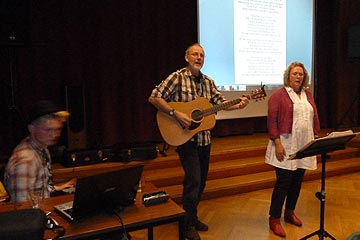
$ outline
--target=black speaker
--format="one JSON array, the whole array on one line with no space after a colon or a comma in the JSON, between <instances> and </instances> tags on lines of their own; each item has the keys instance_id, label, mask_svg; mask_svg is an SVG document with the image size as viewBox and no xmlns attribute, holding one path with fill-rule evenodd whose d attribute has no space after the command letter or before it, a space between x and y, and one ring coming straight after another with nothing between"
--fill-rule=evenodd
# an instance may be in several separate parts
<instances>
[{"instance_id":1,"label":"black speaker","mask_svg":"<svg viewBox=\"0 0 360 240\"><path fill-rule=\"evenodd\" d=\"M39 240L43 239L46 223L46 218L45 214L42 210L38 209L20 209L22 210L17 210L5 212L0 213L0 239L5 240Z\"/></svg>"},{"instance_id":2,"label":"black speaker","mask_svg":"<svg viewBox=\"0 0 360 240\"><path fill-rule=\"evenodd\" d=\"M30 33L30 16L31 0L0 0L0 45L5 46L22 46L26 45L29 41Z\"/></svg>"},{"instance_id":3,"label":"black speaker","mask_svg":"<svg viewBox=\"0 0 360 240\"><path fill-rule=\"evenodd\" d=\"M67 124L68 144L68 150L82 149L86 149L86 135L85 106L85 102L84 91L82 86L65 86L66 105L66 109L70 112L70 116Z\"/></svg>"}]
</instances>

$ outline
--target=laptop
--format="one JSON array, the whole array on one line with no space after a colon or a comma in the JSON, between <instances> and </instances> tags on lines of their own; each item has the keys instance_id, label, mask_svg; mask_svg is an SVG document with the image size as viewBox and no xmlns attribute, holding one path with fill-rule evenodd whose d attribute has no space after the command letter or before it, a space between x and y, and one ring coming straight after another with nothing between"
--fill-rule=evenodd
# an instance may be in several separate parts
<instances>
[{"instance_id":1,"label":"laptop","mask_svg":"<svg viewBox=\"0 0 360 240\"><path fill-rule=\"evenodd\" d=\"M73 201L60 204L55 206L55 210L59 212L64 218L70 221L73 221L95 213L101 211L112 211L116 209L121 209L133 204L134 204L143 169L143 165L141 165L132 167L109 172L85 177L77 179L77 182Z\"/></svg>"}]
</instances>

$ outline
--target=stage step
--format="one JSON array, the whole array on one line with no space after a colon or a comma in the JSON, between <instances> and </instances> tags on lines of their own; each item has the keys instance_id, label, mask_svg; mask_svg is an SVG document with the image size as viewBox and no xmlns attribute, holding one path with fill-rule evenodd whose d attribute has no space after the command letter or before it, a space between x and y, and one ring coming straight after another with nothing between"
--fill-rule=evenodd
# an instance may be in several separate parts
<instances>
[{"instance_id":1,"label":"stage step","mask_svg":"<svg viewBox=\"0 0 360 240\"><path fill-rule=\"evenodd\" d=\"M264 163L264 158L266 147L263 142L262 145L248 149L217 150L212 152L208 179L206 188L202 199L208 199L237 194L273 187L275 179L275 174L272 166ZM176 154L171 153L166 157L161 156L145 165L144 174L145 183L150 182L160 189L166 191L176 202L181 203L183 172L180 162ZM328 153L329 157L326 162L326 177L332 176L360 171L360 149L356 146ZM313 180L321 178L321 157L319 154L318 159L318 169L313 171L307 171L305 181Z\"/></svg>"}]
</instances>

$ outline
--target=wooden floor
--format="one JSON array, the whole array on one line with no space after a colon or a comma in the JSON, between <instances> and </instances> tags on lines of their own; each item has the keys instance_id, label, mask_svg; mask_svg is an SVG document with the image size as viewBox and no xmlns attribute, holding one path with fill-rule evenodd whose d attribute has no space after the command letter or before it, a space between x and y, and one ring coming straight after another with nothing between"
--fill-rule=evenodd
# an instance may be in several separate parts
<instances>
[{"instance_id":1,"label":"wooden floor","mask_svg":"<svg viewBox=\"0 0 360 240\"><path fill-rule=\"evenodd\" d=\"M272 189L266 189L248 193L202 201L199 207L199 217L209 225L209 232L200 232L201 239L214 240L224 239L229 240L272 240L283 239L274 235L268 228L268 211ZM326 178L325 185L326 194L325 209L325 230L334 237L339 240L347 239L351 234L360 230L360 172L351 174L344 175ZM320 201L315 197L315 193L319 191L321 187L320 179L312 181L304 182L296 211L297 215L304 223L303 227L298 227L282 222L287 234L286 239L295 240L306 236L320 229ZM173 240L177 239L177 224L171 224L154 228L154 239L159 240ZM131 233L132 239L146 239L146 231L139 231ZM321 239L316 235L310 239Z\"/></svg>"}]
</instances>

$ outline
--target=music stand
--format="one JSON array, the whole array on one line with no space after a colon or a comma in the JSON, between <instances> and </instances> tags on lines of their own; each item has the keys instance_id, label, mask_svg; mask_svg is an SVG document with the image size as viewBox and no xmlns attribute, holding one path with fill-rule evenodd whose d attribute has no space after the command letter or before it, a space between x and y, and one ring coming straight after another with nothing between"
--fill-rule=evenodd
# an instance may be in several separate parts
<instances>
[{"instance_id":1,"label":"music stand","mask_svg":"<svg viewBox=\"0 0 360 240\"><path fill-rule=\"evenodd\" d=\"M326 237L336 240L333 236L328 233L324 228L325 199L325 171L326 159L330 157L326 153L337 150L345 149L345 144L357 135L351 131L347 131L345 132L338 132L332 133L325 137L316 139L310 142L297 152L289 156L289 160L299 159L319 154L321 154L322 169L321 178L321 191L316 193L315 196L319 199L320 203L320 228L316 231L300 239L300 240L304 240L316 235L322 240Z\"/></svg>"}]
</instances>

